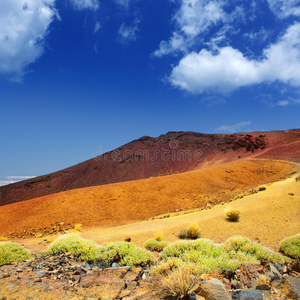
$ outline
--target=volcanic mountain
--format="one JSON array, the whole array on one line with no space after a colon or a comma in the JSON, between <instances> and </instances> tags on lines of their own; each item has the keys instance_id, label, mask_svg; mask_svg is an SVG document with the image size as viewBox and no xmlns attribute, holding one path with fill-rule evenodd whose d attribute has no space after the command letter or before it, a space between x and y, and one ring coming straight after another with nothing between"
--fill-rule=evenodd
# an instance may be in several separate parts
<instances>
[{"instance_id":1,"label":"volcanic mountain","mask_svg":"<svg viewBox=\"0 0 300 300\"><path fill-rule=\"evenodd\" d=\"M212 165L229 162L239 159L253 157L286 160L300 162L300 129L294 129L285 131L259 132L228 134L206 134L191 132L170 132L155 138L147 136L142 137L116 149L76 165L57 172L1 187L0 188L0 206L68 190L147 178L185 172Z\"/></svg>"}]
</instances>

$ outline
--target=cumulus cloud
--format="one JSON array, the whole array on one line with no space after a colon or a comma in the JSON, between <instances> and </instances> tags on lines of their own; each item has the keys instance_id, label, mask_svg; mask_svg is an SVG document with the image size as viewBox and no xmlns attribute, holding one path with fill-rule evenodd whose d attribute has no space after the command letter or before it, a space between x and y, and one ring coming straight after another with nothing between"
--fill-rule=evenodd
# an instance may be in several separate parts
<instances>
[{"instance_id":1,"label":"cumulus cloud","mask_svg":"<svg viewBox=\"0 0 300 300\"><path fill-rule=\"evenodd\" d=\"M136 18L131 26L128 26L124 24L123 22L119 28L118 33L118 40L122 43L127 43L131 41L135 41L137 37L137 33L139 30L139 28L140 20Z\"/></svg>"},{"instance_id":2,"label":"cumulus cloud","mask_svg":"<svg viewBox=\"0 0 300 300\"><path fill-rule=\"evenodd\" d=\"M217 24L222 21L225 21L228 17L227 13L224 11L223 7L227 2L220 0L211 1L209 0L182 0L180 7L173 17L173 19L177 28L173 33L171 37L168 41L161 41L158 49L152 54L159 57L173 52L184 51L193 44L195 37L204 32L210 27Z\"/></svg>"},{"instance_id":3,"label":"cumulus cloud","mask_svg":"<svg viewBox=\"0 0 300 300\"><path fill-rule=\"evenodd\" d=\"M27 66L37 60L44 52L43 42L48 32L49 26L56 16L58 15L54 7L55 0L27 0L25 3L24 0L10 0L1 2L0 17L0 72L15 80L20 80L24 74Z\"/></svg>"},{"instance_id":4,"label":"cumulus cloud","mask_svg":"<svg viewBox=\"0 0 300 300\"><path fill-rule=\"evenodd\" d=\"M96 10L100 7L99 6L98 0L70 0L70 1L74 8L78 9L79 10L87 9Z\"/></svg>"},{"instance_id":5,"label":"cumulus cloud","mask_svg":"<svg viewBox=\"0 0 300 300\"><path fill-rule=\"evenodd\" d=\"M291 16L300 16L300 0L267 0L270 8L273 12L274 14L280 18L285 18Z\"/></svg>"},{"instance_id":6,"label":"cumulus cloud","mask_svg":"<svg viewBox=\"0 0 300 300\"><path fill-rule=\"evenodd\" d=\"M300 23L296 23L290 26L282 37L275 43L264 49L262 58L257 60L246 57L238 50L229 46L218 49L216 52L203 49L199 53L194 52L187 54L172 71L170 78L171 83L176 86L195 94L200 94L204 92L212 92L210 91L225 93L230 92L241 87L266 82L273 82L278 81L298 87L300 84Z\"/></svg>"},{"instance_id":7,"label":"cumulus cloud","mask_svg":"<svg viewBox=\"0 0 300 300\"><path fill-rule=\"evenodd\" d=\"M230 125L223 125L216 129L216 132L233 133L237 132L238 131L242 128L251 124L251 121L243 121L236 124Z\"/></svg>"}]
</instances>

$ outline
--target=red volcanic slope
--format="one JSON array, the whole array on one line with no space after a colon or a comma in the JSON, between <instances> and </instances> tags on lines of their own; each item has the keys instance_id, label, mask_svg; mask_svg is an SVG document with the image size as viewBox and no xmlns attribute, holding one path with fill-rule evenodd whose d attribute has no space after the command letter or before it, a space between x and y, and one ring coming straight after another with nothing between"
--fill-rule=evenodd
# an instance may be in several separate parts
<instances>
[{"instance_id":1,"label":"red volcanic slope","mask_svg":"<svg viewBox=\"0 0 300 300\"><path fill-rule=\"evenodd\" d=\"M205 134L190 132L170 132L155 138L146 136L131 142L115 150L66 169L51 174L38 177L6 186L0 187L0 206L72 189L140 179L188 171L211 164L229 162L239 158L246 158L257 157L283 159L300 162L300 129L284 131L260 132L229 134Z\"/></svg>"}]
</instances>

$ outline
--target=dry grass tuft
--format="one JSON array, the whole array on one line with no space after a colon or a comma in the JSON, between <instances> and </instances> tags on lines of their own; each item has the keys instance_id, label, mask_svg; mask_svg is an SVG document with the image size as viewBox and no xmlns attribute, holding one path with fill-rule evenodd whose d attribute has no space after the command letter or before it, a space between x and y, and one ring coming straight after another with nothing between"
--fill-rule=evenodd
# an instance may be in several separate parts
<instances>
[{"instance_id":1,"label":"dry grass tuft","mask_svg":"<svg viewBox=\"0 0 300 300\"><path fill-rule=\"evenodd\" d=\"M271 280L269 276L265 275L261 275L257 280L258 285L262 285L267 284L265 285L270 285Z\"/></svg>"},{"instance_id":2,"label":"dry grass tuft","mask_svg":"<svg viewBox=\"0 0 300 300\"><path fill-rule=\"evenodd\" d=\"M201 237L202 235L199 225L195 223L191 223L188 228L183 228L178 236L181 239L197 239Z\"/></svg>"},{"instance_id":3,"label":"dry grass tuft","mask_svg":"<svg viewBox=\"0 0 300 300\"><path fill-rule=\"evenodd\" d=\"M192 293L198 288L199 284L199 280L193 275L189 272L189 270L183 267L178 268L180 269L175 269L174 271L170 272L168 276L164 280L167 287L167 288L172 295L172 296L179 297L179 299L182 299L186 297Z\"/></svg>"},{"instance_id":4,"label":"dry grass tuft","mask_svg":"<svg viewBox=\"0 0 300 300\"><path fill-rule=\"evenodd\" d=\"M76 231L81 231L82 229L82 224L75 224L74 229Z\"/></svg>"},{"instance_id":5,"label":"dry grass tuft","mask_svg":"<svg viewBox=\"0 0 300 300\"><path fill-rule=\"evenodd\" d=\"M156 232L154 235L154 239L159 242L163 241L164 240L164 236L163 232L159 231L160 232Z\"/></svg>"},{"instance_id":6,"label":"dry grass tuft","mask_svg":"<svg viewBox=\"0 0 300 300\"><path fill-rule=\"evenodd\" d=\"M231 222L235 222L239 221L240 213L240 212L241 211L235 210L232 208L228 207L229 208L225 209L225 212L227 220Z\"/></svg>"},{"instance_id":7,"label":"dry grass tuft","mask_svg":"<svg viewBox=\"0 0 300 300\"><path fill-rule=\"evenodd\" d=\"M6 237L0 237L0 241L8 241L8 238Z\"/></svg>"}]
</instances>

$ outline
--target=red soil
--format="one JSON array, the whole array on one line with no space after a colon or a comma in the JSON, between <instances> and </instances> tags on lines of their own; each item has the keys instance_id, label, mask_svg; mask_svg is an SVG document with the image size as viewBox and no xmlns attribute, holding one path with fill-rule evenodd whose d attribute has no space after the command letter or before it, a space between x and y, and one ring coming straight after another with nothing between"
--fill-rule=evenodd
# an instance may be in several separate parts
<instances>
[{"instance_id":1,"label":"red soil","mask_svg":"<svg viewBox=\"0 0 300 300\"><path fill-rule=\"evenodd\" d=\"M6 186L0 187L0 206L30 199L63 191L91 186L141 179L163 175L180 173L211 165L233 161L239 158L259 157L280 159L300 162L300 129L293 130L266 132L241 133L228 135L222 134L205 134L189 132L171 132L157 138L145 137L127 144L113 151L71 167L51 174L20 182Z\"/></svg>"},{"instance_id":2,"label":"red soil","mask_svg":"<svg viewBox=\"0 0 300 300\"><path fill-rule=\"evenodd\" d=\"M64 224L72 224L81 223L84 227L93 226L108 226L124 224L147 219L158 215L171 213L175 211L197 209L216 204L228 200L241 193L257 187L257 185L282 179L295 170L289 163L265 160L240 160L235 162L227 163L184 173L139 180L71 190L8 205L0 206L0 235L9 236L9 233L14 232L20 237L27 236L28 231L34 236L37 232L46 233L51 232L53 225L58 222L64 222Z\"/></svg>"}]
</instances>

